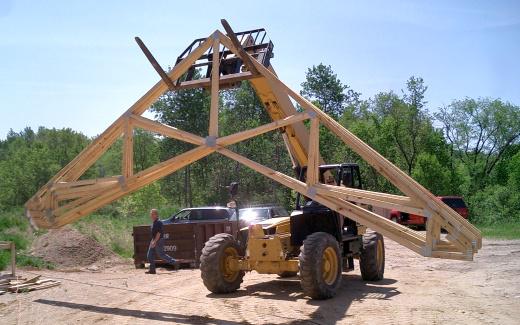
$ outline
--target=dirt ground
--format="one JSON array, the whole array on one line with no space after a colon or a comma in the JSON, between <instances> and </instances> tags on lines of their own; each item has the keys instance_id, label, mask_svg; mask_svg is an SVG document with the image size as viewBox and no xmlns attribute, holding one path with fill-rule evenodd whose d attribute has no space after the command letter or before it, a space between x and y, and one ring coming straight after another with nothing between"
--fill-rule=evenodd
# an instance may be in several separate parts
<instances>
[{"instance_id":1,"label":"dirt ground","mask_svg":"<svg viewBox=\"0 0 520 325\"><path fill-rule=\"evenodd\" d=\"M228 295L211 295L203 286L198 270L171 271L161 268L158 275L145 275L143 270L136 270L130 262L92 271L88 269L81 271L21 271L24 276L39 274L63 281L61 287L21 294L7 294L0 297L0 324L150 324L154 323L203 324L450 324L520 324L520 240L512 241L485 240L483 249L477 254L474 262L464 262L422 258L387 239L385 281L374 283L362 282L358 270L344 274L341 290L337 297L324 301L310 301L302 295L298 279L278 279L277 276L246 274L243 285L238 292Z\"/></svg>"}]
</instances>

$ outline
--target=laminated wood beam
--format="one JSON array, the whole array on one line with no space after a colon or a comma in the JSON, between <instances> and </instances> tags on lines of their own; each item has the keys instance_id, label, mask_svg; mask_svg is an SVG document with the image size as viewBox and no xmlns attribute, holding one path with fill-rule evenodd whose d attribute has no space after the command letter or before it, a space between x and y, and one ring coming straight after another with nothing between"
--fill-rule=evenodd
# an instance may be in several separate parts
<instances>
[{"instance_id":1,"label":"laminated wood beam","mask_svg":"<svg viewBox=\"0 0 520 325\"><path fill-rule=\"evenodd\" d=\"M51 194L55 195L59 201L72 199L96 193L99 193L105 190L111 186L118 186L118 182L105 182L103 183L98 183L90 185L80 186L68 188L62 188L51 191Z\"/></svg>"},{"instance_id":2,"label":"laminated wood beam","mask_svg":"<svg viewBox=\"0 0 520 325\"><path fill-rule=\"evenodd\" d=\"M328 188L323 188L324 184L315 184L314 187L317 193L324 196L328 197L332 197L349 201L361 204L365 204L388 209L395 209L399 211L417 215L424 215L424 210L420 208L415 207L402 204L398 204L388 201L384 198L377 199L360 195L354 195L346 191L340 191ZM324 185L327 186L332 186L330 185Z\"/></svg>"},{"instance_id":3,"label":"laminated wood beam","mask_svg":"<svg viewBox=\"0 0 520 325\"><path fill-rule=\"evenodd\" d=\"M133 174L133 169L134 165L133 160L134 153L133 152L133 130L132 121L127 117L125 124L124 132L122 165L122 175L126 178L130 178Z\"/></svg>"},{"instance_id":4,"label":"laminated wood beam","mask_svg":"<svg viewBox=\"0 0 520 325\"><path fill-rule=\"evenodd\" d=\"M218 137L218 122L219 100L219 87L220 65L220 56L219 58L220 48L219 50L220 45L218 37L215 37L213 44L211 79L211 99L210 106L209 125L209 129L208 134L212 137Z\"/></svg>"},{"instance_id":5,"label":"laminated wood beam","mask_svg":"<svg viewBox=\"0 0 520 325\"><path fill-rule=\"evenodd\" d=\"M141 116L135 115L131 115L131 119L134 125L145 130L155 132L165 136L179 140L197 145L201 145L205 143L205 140L201 137L185 131L163 124L146 118Z\"/></svg>"},{"instance_id":6,"label":"laminated wood beam","mask_svg":"<svg viewBox=\"0 0 520 325\"><path fill-rule=\"evenodd\" d=\"M168 87L172 92L175 88L174 83L169 77L148 49L144 43L139 37L135 37L135 40L149 61L153 67L159 75L163 81Z\"/></svg>"},{"instance_id":7,"label":"laminated wood beam","mask_svg":"<svg viewBox=\"0 0 520 325\"><path fill-rule=\"evenodd\" d=\"M369 199L391 203L395 205L402 205L410 207L418 210L422 208L413 200L409 197L366 190L359 189L333 185L323 184L322 183L314 185L320 194L324 194L338 197L339 198L344 198L349 200L360 199L364 198Z\"/></svg>"},{"instance_id":8,"label":"laminated wood beam","mask_svg":"<svg viewBox=\"0 0 520 325\"><path fill-rule=\"evenodd\" d=\"M262 77L258 75L253 75L250 71L240 73L220 76L219 81L219 88L223 89L227 87L235 85L235 84L245 80L249 80ZM202 78L198 79L181 82L179 85L175 85L175 90L179 90L199 88L211 88L211 78Z\"/></svg>"},{"instance_id":9,"label":"laminated wood beam","mask_svg":"<svg viewBox=\"0 0 520 325\"><path fill-rule=\"evenodd\" d=\"M225 19L221 19L221 23L223 26L229 38L234 46L235 50L235 54L238 54L242 59L245 65L249 71L250 71L254 74L258 74L258 70L257 72L255 65L251 62L256 60L250 57L245 51L242 47L239 41L231 27L227 22Z\"/></svg>"},{"instance_id":10,"label":"laminated wood beam","mask_svg":"<svg viewBox=\"0 0 520 325\"><path fill-rule=\"evenodd\" d=\"M319 182L319 127L319 119L315 117L311 119L310 128L308 156L308 162L306 176L306 180L307 186L311 186Z\"/></svg>"},{"instance_id":11,"label":"laminated wood beam","mask_svg":"<svg viewBox=\"0 0 520 325\"><path fill-rule=\"evenodd\" d=\"M309 118L309 114L305 113L297 113L297 114L278 120L276 120L270 123L251 129L240 132L227 136L222 137L217 139L217 145L226 146L251 138L270 131L300 122Z\"/></svg>"},{"instance_id":12,"label":"laminated wood beam","mask_svg":"<svg viewBox=\"0 0 520 325\"><path fill-rule=\"evenodd\" d=\"M90 195L86 195L69 202L61 206L53 212L53 213L55 217L59 217L64 214L64 213L77 207L93 199L99 193L91 193Z\"/></svg>"},{"instance_id":13,"label":"laminated wood beam","mask_svg":"<svg viewBox=\"0 0 520 325\"><path fill-rule=\"evenodd\" d=\"M102 178L91 179L74 181L70 182L60 182L52 184L51 190L56 190L64 188L70 188L88 185L111 182L113 183L118 182L118 180L120 176L118 175L119 176L114 176Z\"/></svg>"}]
</instances>

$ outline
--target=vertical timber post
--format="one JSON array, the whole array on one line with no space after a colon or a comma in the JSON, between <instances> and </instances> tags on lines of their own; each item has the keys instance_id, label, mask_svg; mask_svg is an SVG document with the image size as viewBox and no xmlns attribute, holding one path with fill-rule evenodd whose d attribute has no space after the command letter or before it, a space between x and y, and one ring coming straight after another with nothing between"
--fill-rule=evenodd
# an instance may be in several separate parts
<instances>
[{"instance_id":1,"label":"vertical timber post","mask_svg":"<svg viewBox=\"0 0 520 325\"><path fill-rule=\"evenodd\" d=\"M11 242L11 267L12 277L16 277L16 252L15 243L13 242Z\"/></svg>"},{"instance_id":2,"label":"vertical timber post","mask_svg":"<svg viewBox=\"0 0 520 325\"><path fill-rule=\"evenodd\" d=\"M132 123L130 118L127 118L124 124L124 132L123 136L124 138L123 145L122 174L126 180L133 175L133 128Z\"/></svg>"},{"instance_id":3,"label":"vertical timber post","mask_svg":"<svg viewBox=\"0 0 520 325\"><path fill-rule=\"evenodd\" d=\"M213 48L211 82L211 103L210 110L209 133L209 137L218 137L218 128L219 94L219 86L220 64L220 53L219 48L220 44L219 39L215 33L215 38L213 42Z\"/></svg>"},{"instance_id":4,"label":"vertical timber post","mask_svg":"<svg viewBox=\"0 0 520 325\"><path fill-rule=\"evenodd\" d=\"M320 122L318 118L314 117L315 118L311 118L309 140L308 156L307 173L307 177L306 182L309 187L319 182L319 126Z\"/></svg>"}]
</instances>

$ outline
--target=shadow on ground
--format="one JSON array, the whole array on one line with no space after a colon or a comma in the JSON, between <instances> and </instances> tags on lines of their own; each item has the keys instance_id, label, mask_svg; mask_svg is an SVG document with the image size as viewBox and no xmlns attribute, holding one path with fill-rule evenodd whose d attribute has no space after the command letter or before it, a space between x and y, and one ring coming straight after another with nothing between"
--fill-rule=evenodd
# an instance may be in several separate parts
<instances>
[{"instance_id":1,"label":"shadow on ground","mask_svg":"<svg viewBox=\"0 0 520 325\"><path fill-rule=\"evenodd\" d=\"M354 301L361 301L370 299L385 300L400 294L396 287L390 286L398 281L391 279L386 279L376 282L364 282L359 275L349 275L343 274L342 283L337 295L333 299L323 300L306 300L306 304L317 307L309 314L302 314L300 319L288 320L285 324L292 325L309 323L314 324L333 324L345 319L349 308ZM109 307L46 299L38 299L33 302L53 306L111 315L133 317L150 320L188 324L248 324L247 321L237 322L205 316L193 315L185 315L178 313L147 311L114 307ZM208 294L207 297L217 299L225 299L229 301L247 296L257 299L292 301L307 299L302 292L299 279L296 277L285 279L277 279L250 285L230 294Z\"/></svg>"},{"instance_id":2,"label":"shadow on ground","mask_svg":"<svg viewBox=\"0 0 520 325\"><path fill-rule=\"evenodd\" d=\"M345 318L349 307L355 301L360 301L369 299L386 300L400 294L396 287L390 286L398 281L391 279L385 279L375 282L369 282L363 281L359 275L350 275L342 274L342 283L337 295L334 298L326 300L308 300L306 304L318 307L308 317L306 321L311 323L324 324L333 324ZM298 277L283 279L278 279L250 285L234 293L222 295L223 294L208 294L207 297L214 298L223 298L230 299L248 296L264 299L268 299L290 301L296 301L300 299L308 299L303 294ZM305 323L305 319L287 322L286 324L298 324Z\"/></svg>"},{"instance_id":3,"label":"shadow on ground","mask_svg":"<svg viewBox=\"0 0 520 325\"><path fill-rule=\"evenodd\" d=\"M175 313L171 313L148 311L110 307L97 306L93 305L77 303L44 299L38 299L33 302L59 307L62 307L97 313L140 318L150 320L188 324L211 324L220 323L233 325L234 324L247 324L240 322L235 322L226 320L222 320L209 317L194 315L184 315Z\"/></svg>"}]
</instances>

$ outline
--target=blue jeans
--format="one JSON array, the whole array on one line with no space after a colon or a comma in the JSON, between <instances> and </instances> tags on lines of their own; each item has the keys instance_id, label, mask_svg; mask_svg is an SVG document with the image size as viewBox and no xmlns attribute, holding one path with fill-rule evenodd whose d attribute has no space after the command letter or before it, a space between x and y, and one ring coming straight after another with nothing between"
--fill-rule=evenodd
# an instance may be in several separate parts
<instances>
[{"instance_id":1,"label":"blue jeans","mask_svg":"<svg viewBox=\"0 0 520 325\"><path fill-rule=\"evenodd\" d=\"M164 240L162 237L156 244L155 248L149 247L147 254L147 258L150 264L149 271L155 271L155 260L157 254L162 260L163 260L170 264L174 265L177 261L171 257L164 252Z\"/></svg>"}]
</instances>

